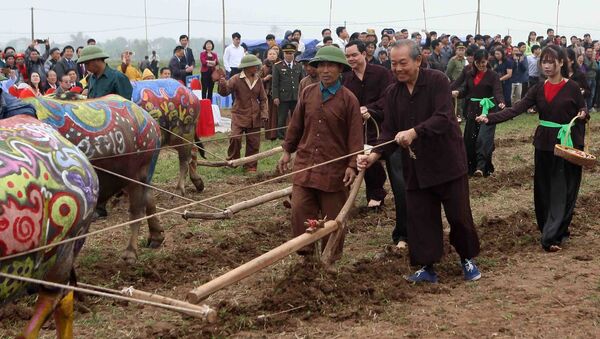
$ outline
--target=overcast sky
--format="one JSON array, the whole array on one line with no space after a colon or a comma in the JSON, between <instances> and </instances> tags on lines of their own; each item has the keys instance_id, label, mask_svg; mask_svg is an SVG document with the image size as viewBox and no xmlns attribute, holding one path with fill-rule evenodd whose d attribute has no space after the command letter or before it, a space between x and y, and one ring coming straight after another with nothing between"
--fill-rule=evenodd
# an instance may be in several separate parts
<instances>
[{"instance_id":1,"label":"overcast sky","mask_svg":"<svg viewBox=\"0 0 600 339\"><path fill-rule=\"evenodd\" d=\"M98 1L32 0L2 1L0 28L0 42L5 42L12 39L31 36L30 7L34 7L36 39L49 37L54 41L61 42L68 40L69 36L80 31L100 41L120 36L130 39L145 37L144 18L144 0L102 0ZM242 33L242 39L263 39L266 33L274 32L279 38L286 29L301 28L304 38L320 38L321 29L329 26L329 0L308 0L292 1L270 0L224 0L226 9L226 34L228 38L235 31ZM408 28L411 32L425 28L423 17L422 0L333 0L331 28L347 23L349 33L374 28L379 33L383 27ZM482 0L482 33L512 34L514 43L524 40L530 30L535 30L540 35L545 35L546 28L556 26L556 0ZM477 0L426 0L427 28L442 33L464 35L474 32ZM177 38L181 33L187 33L187 0L147 0L148 38L167 37ZM559 33L566 36L575 35L581 36L588 31L594 39L600 38L600 0L561 0L560 4ZM222 33L222 0L191 0L191 36L220 40Z\"/></svg>"}]
</instances>

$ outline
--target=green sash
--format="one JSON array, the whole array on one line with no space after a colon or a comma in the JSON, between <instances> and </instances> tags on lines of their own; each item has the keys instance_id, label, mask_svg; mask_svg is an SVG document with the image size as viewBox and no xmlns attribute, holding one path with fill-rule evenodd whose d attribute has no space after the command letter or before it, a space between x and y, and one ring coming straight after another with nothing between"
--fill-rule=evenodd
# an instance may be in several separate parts
<instances>
[{"instance_id":1,"label":"green sash","mask_svg":"<svg viewBox=\"0 0 600 339\"><path fill-rule=\"evenodd\" d=\"M470 100L474 102L479 102L480 107L482 107L482 116L487 116L491 108L495 107L495 105L492 100L494 98L492 97L488 98L471 98Z\"/></svg>"},{"instance_id":2,"label":"green sash","mask_svg":"<svg viewBox=\"0 0 600 339\"><path fill-rule=\"evenodd\" d=\"M573 147L573 142L571 136L569 132L571 125L570 123L564 124L559 124L554 122L542 120L540 120L540 126L551 128L558 128L560 129L557 136L557 139L560 139L561 146L562 145L570 147Z\"/></svg>"}]
</instances>

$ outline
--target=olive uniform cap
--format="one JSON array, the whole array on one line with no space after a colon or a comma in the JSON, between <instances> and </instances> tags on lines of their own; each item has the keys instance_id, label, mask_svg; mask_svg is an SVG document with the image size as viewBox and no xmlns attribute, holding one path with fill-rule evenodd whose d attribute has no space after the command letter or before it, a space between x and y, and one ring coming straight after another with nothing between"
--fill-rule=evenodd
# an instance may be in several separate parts
<instances>
[{"instance_id":1,"label":"olive uniform cap","mask_svg":"<svg viewBox=\"0 0 600 339\"><path fill-rule=\"evenodd\" d=\"M295 44L291 42L288 42L282 45L282 51L285 52L294 52L294 54L297 50L297 48Z\"/></svg>"}]
</instances>

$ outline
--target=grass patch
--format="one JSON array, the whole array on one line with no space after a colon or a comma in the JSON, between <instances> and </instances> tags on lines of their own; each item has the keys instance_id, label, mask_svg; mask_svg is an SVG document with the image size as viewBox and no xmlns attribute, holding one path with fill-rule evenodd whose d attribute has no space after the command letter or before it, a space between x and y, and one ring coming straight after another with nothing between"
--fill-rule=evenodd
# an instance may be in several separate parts
<instances>
[{"instance_id":1,"label":"grass patch","mask_svg":"<svg viewBox=\"0 0 600 339\"><path fill-rule=\"evenodd\" d=\"M161 184L170 183L175 184L179 174L179 162L177 152L166 150L161 152L155 171L152 182ZM235 168L221 167L198 167L198 173L205 182L219 182L231 176L237 176L250 177L256 175L252 173L246 173L242 167ZM208 161L221 161L227 158L228 140L222 140L214 142L206 142L204 145L207 151L217 156L209 155L208 152L206 156ZM258 170L262 172L269 172L275 170L280 154L278 154L259 161ZM282 142L278 140L272 141L263 139L261 141L260 151L265 151L280 146ZM227 135L218 132L213 138L223 137ZM242 147L242 156L244 155L245 147L245 141ZM190 180L186 178L186 185Z\"/></svg>"},{"instance_id":2,"label":"grass patch","mask_svg":"<svg viewBox=\"0 0 600 339\"><path fill-rule=\"evenodd\" d=\"M88 246L86 252L85 250L85 254L79 255L78 259L80 266L88 268L101 261L102 257L102 253L99 248L95 247Z\"/></svg>"}]
</instances>

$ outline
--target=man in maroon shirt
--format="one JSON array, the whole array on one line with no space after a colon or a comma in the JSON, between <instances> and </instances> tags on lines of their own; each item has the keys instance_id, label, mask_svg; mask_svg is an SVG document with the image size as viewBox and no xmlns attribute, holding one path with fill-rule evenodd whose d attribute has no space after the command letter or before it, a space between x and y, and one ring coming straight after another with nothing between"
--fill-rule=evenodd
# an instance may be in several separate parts
<instances>
[{"instance_id":1,"label":"man in maroon shirt","mask_svg":"<svg viewBox=\"0 0 600 339\"><path fill-rule=\"evenodd\" d=\"M364 121L365 143L371 145L376 145L383 120L383 109L384 95L387 88L393 81L392 73L388 70L381 66L368 63L366 59L366 45L357 39L349 42L345 49L346 58L352 68L351 72L343 73L343 85L351 91L358 99L362 116ZM396 207L396 226L392 236L395 245L401 241L406 242L405 209L404 187L401 171L401 159L396 157L394 161L387 161L390 178L397 173L397 178L393 181L392 190L394 191ZM386 179L386 173L381 162L375 162L365 173L366 195L369 208L376 208L383 204L386 193L384 186ZM405 248L405 243L400 245Z\"/></svg>"},{"instance_id":2,"label":"man in maroon shirt","mask_svg":"<svg viewBox=\"0 0 600 339\"><path fill-rule=\"evenodd\" d=\"M352 69L352 71L344 73L343 78L343 85L351 91L359 101L361 113L364 121L365 137L364 143L372 145L375 144L379 136L380 124L383 120L383 106L380 102L387 87L392 81L391 73L384 68L376 65L368 64L366 60L366 48L365 43L359 40L352 40L347 45L345 49L346 58ZM365 174L366 190L367 199L369 207L379 207L383 202L386 195L386 191L383 187L387 176L381 163L377 162L370 167Z\"/></svg>"},{"instance_id":3,"label":"man in maroon shirt","mask_svg":"<svg viewBox=\"0 0 600 339\"><path fill-rule=\"evenodd\" d=\"M293 170L295 171L338 158L363 149L362 122L358 100L349 90L341 85L340 76L342 72L351 70L342 51L333 45L320 48L315 57L309 63L318 70L320 82L306 87L301 93L286 133L283 145L284 152L277 167L281 173L290 165L291 153L296 153ZM298 173L293 176L292 207L291 216L293 236L299 236L307 230L303 223L308 219L327 218L331 220L337 216L349 196L347 187L351 185L356 175L356 157L347 157L335 162ZM343 239L331 259L336 260L341 257L343 246ZM314 248L306 247L298 252L302 255L311 255ZM324 239L321 246L323 250L328 239Z\"/></svg>"},{"instance_id":4,"label":"man in maroon shirt","mask_svg":"<svg viewBox=\"0 0 600 339\"><path fill-rule=\"evenodd\" d=\"M466 155L458 123L453 113L449 82L444 74L433 70L420 68L422 57L416 42L409 40L402 40L393 44L390 54L393 72L397 80L387 91L384 107L384 119L380 141L395 140L402 148L403 173L406 185L406 198L408 214L408 240L411 263L423 267L406 278L409 282L437 282L437 276L432 266L440 260L443 254L443 230L441 216L442 204L451 228L450 241L460 256L465 280L479 280L481 274L472 260L479 252L479 241L474 225L470 207ZM396 149L397 145L389 144L385 147L377 148L369 156L358 156L358 168L367 168L380 158L382 153L388 154Z\"/></svg>"}]
</instances>

